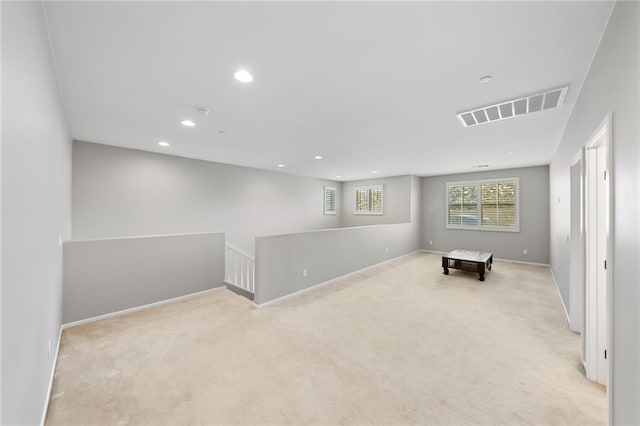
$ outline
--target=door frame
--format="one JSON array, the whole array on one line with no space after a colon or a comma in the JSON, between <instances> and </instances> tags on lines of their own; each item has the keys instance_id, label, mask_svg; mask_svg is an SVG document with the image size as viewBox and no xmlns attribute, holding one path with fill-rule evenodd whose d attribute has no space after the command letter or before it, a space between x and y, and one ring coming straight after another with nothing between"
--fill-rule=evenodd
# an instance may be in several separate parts
<instances>
[{"instance_id":1,"label":"door frame","mask_svg":"<svg viewBox=\"0 0 640 426\"><path fill-rule=\"evenodd\" d=\"M585 188L585 149L581 148L571 162L569 171L570 181L570 231L569 235L570 249L570 286L569 327L573 331L581 334L581 361L586 370L584 355L585 291L585 250L584 220L585 202L584 192ZM580 166L579 175L579 181L576 188L572 173L572 169L578 165ZM574 234L573 220L578 220L578 231ZM574 208L574 195L579 197L577 209ZM578 264L572 264L575 260Z\"/></svg>"},{"instance_id":2,"label":"door frame","mask_svg":"<svg viewBox=\"0 0 640 426\"><path fill-rule=\"evenodd\" d=\"M584 145L584 172L583 176L584 182L583 188L585 228L584 248L585 252L585 286L588 281L587 249L588 239L586 227L588 223L588 181L587 176L589 165L587 160L587 150L596 149L602 145L606 146L606 184L607 198L605 231L606 235L606 258L607 262L606 273L606 308L607 356L605 365L606 371L606 387L609 406L609 421L612 425L612 417L614 353L613 348L613 268L614 264L612 239L614 228L614 202L613 183L614 179L613 160L612 115L609 112ZM585 289L585 303L584 312L585 316L584 333L587 333L586 318L588 311L586 301L586 287ZM597 339L591 339L585 344L597 345Z\"/></svg>"}]
</instances>

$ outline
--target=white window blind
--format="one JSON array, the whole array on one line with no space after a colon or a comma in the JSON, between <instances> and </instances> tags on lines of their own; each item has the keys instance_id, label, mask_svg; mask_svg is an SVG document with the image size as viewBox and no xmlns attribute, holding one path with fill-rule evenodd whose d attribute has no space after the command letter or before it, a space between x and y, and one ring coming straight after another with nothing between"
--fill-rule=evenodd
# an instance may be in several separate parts
<instances>
[{"instance_id":1,"label":"white window blind","mask_svg":"<svg viewBox=\"0 0 640 426\"><path fill-rule=\"evenodd\" d=\"M510 178L465 182L447 183L447 228L507 231L519 232L519 178Z\"/></svg>"},{"instance_id":2,"label":"white window blind","mask_svg":"<svg viewBox=\"0 0 640 426\"><path fill-rule=\"evenodd\" d=\"M383 215L383 185L373 185L375 186L355 187L355 200L356 204L355 209L355 214L360 214Z\"/></svg>"},{"instance_id":3,"label":"white window blind","mask_svg":"<svg viewBox=\"0 0 640 426\"><path fill-rule=\"evenodd\" d=\"M324 215L336 215L336 188L332 187L324 186Z\"/></svg>"}]
</instances>

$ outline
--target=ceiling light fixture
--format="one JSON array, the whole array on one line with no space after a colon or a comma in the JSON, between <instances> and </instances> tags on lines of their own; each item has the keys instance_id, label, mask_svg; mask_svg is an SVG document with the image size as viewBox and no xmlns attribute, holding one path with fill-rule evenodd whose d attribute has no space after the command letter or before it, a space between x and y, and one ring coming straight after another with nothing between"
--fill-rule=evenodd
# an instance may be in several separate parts
<instances>
[{"instance_id":1,"label":"ceiling light fixture","mask_svg":"<svg viewBox=\"0 0 640 426\"><path fill-rule=\"evenodd\" d=\"M372 174L376 174L379 172L376 170L371 171Z\"/></svg>"},{"instance_id":2,"label":"ceiling light fixture","mask_svg":"<svg viewBox=\"0 0 640 426\"><path fill-rule=\"evenodd\" d=\"M319 160L323 159L323 157L319 155L316 155L314 158L314 159Z\"/></svg>"},{"instance_id":3,"label":"ceiling light fixture","mask_svg":"<svg viewBox=\"0 0 640 426\"><path fill-rule=\"evenodd\" d=\"M158 145L163 147L167 147L171 145L167 142L165 141L161 141L157 143L159 144Z\"/></svg>"},{"instance_id":4,"label":"ceiling light fixture","mask_svg":"<svg viewBox=\"0 0 640 426\"><path fill-rule=\"evenodd\" d=\"M483 84L488 82L491 81L492 77L491 75L488 75L481 77L479 81Z\"/></svg>"},{"instance_id":5,"label":"ceiling light fixture","mask_svg":"<svg viewBox=\"0 0 640 426\"><path fill-rule=\"evenodd\" d=\"M283 164L278 164L277 167L282 168L286 166Z\"/></svg>"},{"instance_id":6,"label":"ceiling light fixture","mask_svg":"<svg viewBox=\"0 0 640 426\"><path fill-rule=\"evenodd\" d=\"M195 123L193 121L186 119L182 121L181 120L181 124L186 127L194 127L195 125Z\"/></svg>"},{"instance_id":7,"label":"ceiling light fixture","mask_svg":"<svg viewBox=\"0 0 640 426\"><path fill-rule=\"evenodd\" d=\"M238 81L245 83L249 83L253 81L253 77L251 73L248 71L244 69L240 69L234 73L234 78Z\"/></svg>"},{"instance_id":8,"label":"ceiling light fixture","mask_svg":"<svg viewBox=\"0 0 640 426\"><path fill-rule=\"evenodd\" d=\"M341 175L337 175L336 178L341 178L342 176Z\"/></svg>"},{"instance_id":9,"label":"ceiling light fixture","mask_svg":"<svg viewBox=\"0 0 640 426\"><path fill-rule=\"evenodd\" d=\"M475 168L487 168L490 166L487 164L480 164L482 165L478 165L472 166Z\"/></svg>"}]
</instances>

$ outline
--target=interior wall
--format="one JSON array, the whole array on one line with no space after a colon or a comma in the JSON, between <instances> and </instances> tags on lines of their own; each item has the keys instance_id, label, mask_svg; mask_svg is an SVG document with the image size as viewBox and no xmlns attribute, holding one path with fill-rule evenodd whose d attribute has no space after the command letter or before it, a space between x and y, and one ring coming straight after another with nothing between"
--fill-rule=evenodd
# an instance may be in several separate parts
<instances>
[{"instance_id":1,"label":"interior wall","mask_svg":"<svg viewBox=\"0 0 640 426\"><path fill-rule=\"evenodd\" d=\"M339 227L339 215L323 215L323 189L324 185L337 187L337 198L342 190L339 182L302 177L256 169L77 141L73 145L73 185L72 190L73 238L78 239L183 233L225 232L228 241L249 252L254 252L254 240L256 236L288 233Z\"/></svg>"},{"instance_id":2,"label":"interior wall","mask_svg":"<svg viewBox=\"0 0 640 426\"><path fill-rule=\"evenodd\" d=\"M2 425L32 425L40 423L47 396L61 323L62 287L62 250L59 240L70 237L71 140L61 100L42 9L40 2L2 2L2 74L2 149L1 153L2 301L1 317L2 365Z\"/></svg>"},{"instance_id":3,"label":"interior wall","mask_svg":"<svg viewBox=\"0 0 640 426\"><path fill-rule=\"evenodd\" d=\"M428 250L448 252L457 248L494 252L494 257L499 258L545 264L549 264L549 182L547 166L531 167L472 173L436 176L422 178L422 223L423 247ZM450 229L446 229L446 212L447 208L446 187L447 182L504 178L519 177L520 211L520 232L511 232ZM522 254L525 248L528 254Z\"/></svg>"},{"instance_id":4,"label":"interior wall","mask_svg":"<svg viewBox=\"0 0 640 426\"><path fill-rule=\"evenodd\" d=\"M399 176L344 182L342 184L341 211L340 226L347 227L371 225L410 222L411 218L411 176L410 175ZM368 186L370 185L383 185L383 215L355 215L355 188L359 186Z\"/></svg>"},{"instance_id":5,"label":"interior wall","mask_svg":"<svg viewBox=\"0 0 640 426\"><path fill-rule=\"evenodd\" d=\"M65 242L64 250L63 320L65 324L195 293L224 285L225 267L225 233L206 233L152 237L114 238Z\"/></svg>"},{"instance_id":6,"label":"interior wall","mask_svg":"<svg viewBox=\"0 0 640 426\"><path fill-rule=\"evenodd\" d=\"M613 425L640 424L640 326L640 292L638 281L640 274L640 204L640 166L639 82L640 68L640 4L636 2L617 2L562 138L553 157L550 168L551 228L551 265L565 302L569 306L569 273L570 245L566 238L570 233L570 162L603 121L608 113L612 113L613 165L611 172L614 209L612 242L613 246L613 287L613 346L610 350L614 368L612 378L613 405L612 412Z\"/></svg>"}]
</instances>

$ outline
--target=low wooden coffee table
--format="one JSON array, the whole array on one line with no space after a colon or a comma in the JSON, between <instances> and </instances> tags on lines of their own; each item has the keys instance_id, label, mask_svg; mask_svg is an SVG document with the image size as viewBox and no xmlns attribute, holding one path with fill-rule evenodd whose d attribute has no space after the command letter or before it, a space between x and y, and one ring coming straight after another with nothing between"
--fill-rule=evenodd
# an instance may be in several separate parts
<instances>
[{"instance_id":1,"label":"low wooden coffee table","mask_svg":"<svg viewBox=\"0 0 640 426\"><path fill-rule=\"evenodd\" d=\"M479 273L479 280L484 282L485 271L490 271L492 267L493 254L489 252L472 251L470 250L457 249L450 252L446 255L442 256L442 265L445 275L449 275L449 269L459 269Z\"/></svg>"}]
</instances>

